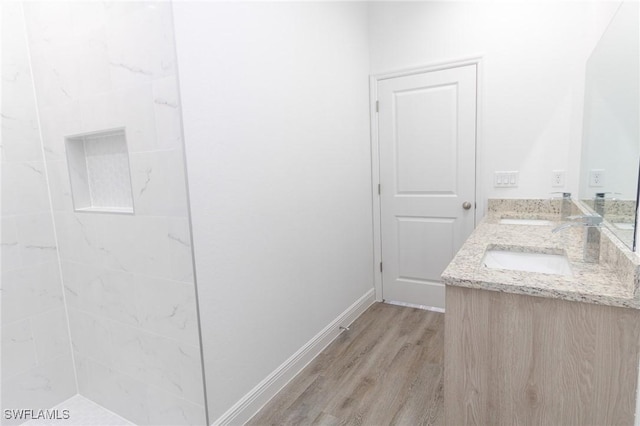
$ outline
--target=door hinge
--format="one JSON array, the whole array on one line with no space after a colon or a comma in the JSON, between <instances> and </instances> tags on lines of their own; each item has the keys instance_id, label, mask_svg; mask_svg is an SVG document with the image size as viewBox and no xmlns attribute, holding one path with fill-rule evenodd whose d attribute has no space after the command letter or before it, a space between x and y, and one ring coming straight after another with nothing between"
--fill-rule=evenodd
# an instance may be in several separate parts
<instances>
[{"instance_id":1,"label":"door hinge","mask_svg":"<svg viewBox=\"0 0 640 426\"><path fill-rule=\"evenodd\" d=\"M379 112L379 102L380 101L376 100L376 112Z\"/></svg>"},{"instance_id":2,"label":"door hinge","mask_svg":"<svg viewBox=\"0 0 640 426\"><path fill-rule=\"evenodd\" d=\"M380 196L381 192L381 184L378 184L378 193Z\"/></svg>"},{"instance_id":3,"label":"door hinge","mask_svg":"<svg viewBox=\"0 0 640 426\"><path fill-rule=\"evenodd\" d=\"M383 265L381 261L380 264L380 272L383 272Z\"/></svg>"}]
</instances>

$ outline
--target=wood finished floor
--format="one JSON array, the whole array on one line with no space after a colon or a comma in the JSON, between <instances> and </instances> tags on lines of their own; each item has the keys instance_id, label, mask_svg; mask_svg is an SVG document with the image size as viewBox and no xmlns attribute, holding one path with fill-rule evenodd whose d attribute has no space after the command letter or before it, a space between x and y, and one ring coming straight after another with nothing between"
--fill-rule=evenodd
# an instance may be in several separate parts
<instances>
[{"instance_id":1,"label":"wood finished floor","mask_svg":"<svg viewBox=\"0 0 640 426\"><path fill-rule=\"evenodd\" d=\"M254 426L277 425L362 425L366 426L401 425L443 425L443 412L444 314L380 303L375 303L352 324L349 331L345 331L247 423Z\"/></svg>"}]
</instances>

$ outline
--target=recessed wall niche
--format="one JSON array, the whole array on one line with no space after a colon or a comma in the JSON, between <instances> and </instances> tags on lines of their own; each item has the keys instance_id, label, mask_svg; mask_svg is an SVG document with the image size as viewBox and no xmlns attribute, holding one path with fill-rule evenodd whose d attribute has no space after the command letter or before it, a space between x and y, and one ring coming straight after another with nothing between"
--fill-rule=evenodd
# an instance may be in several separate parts
<instances>
[{"instance_id":1,"label":"recessed wall niche","mask_svg":"<svg viewBox=\"0 0 640 426\"><path fill-rule=\"evenodd\" d=\"M65 137L66 151L74 205L75 211L111 212L116 213L134 213L131 183L131 177L125 132L123 128Z\"/></svg>"}]
</instances>

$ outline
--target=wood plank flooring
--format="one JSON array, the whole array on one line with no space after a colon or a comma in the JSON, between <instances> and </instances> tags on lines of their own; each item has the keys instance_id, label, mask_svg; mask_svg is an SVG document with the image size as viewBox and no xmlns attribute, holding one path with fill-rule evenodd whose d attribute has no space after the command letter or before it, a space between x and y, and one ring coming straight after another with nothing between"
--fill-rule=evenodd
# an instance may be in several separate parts
<instances>
[{"instance_id":1,"label":"wood plank flooring","mask_svg":"<svg viewBox=\"0 0 640 426\"><path fill-rule=\"evenodd\" d=\"M345 331L261 410L247 424L256 426L277 425L440 425L444 424L443 413L444 314L380 303L375 303L351 325L349 331Z\"/></svg>"}]
</instances>

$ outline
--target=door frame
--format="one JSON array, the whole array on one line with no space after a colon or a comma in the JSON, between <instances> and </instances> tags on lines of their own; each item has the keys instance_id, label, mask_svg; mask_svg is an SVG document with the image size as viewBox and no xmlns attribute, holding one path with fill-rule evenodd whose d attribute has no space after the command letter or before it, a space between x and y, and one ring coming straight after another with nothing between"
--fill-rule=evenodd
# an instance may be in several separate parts
<instances>
[{"instance_id":1,"label":"door frame","mask_svg":"<svg viewBox=\"0 0 640 426\"><path fill-rule=\"evenodd\" d=\"M427 72L456 68L469 65L476 65L476 121L475 186L475 197L476 201L475 218L476 225L482 218L486 208L483 196L484 193L483 186L478 184L478 177L483 175L480 169L484 163L481 159L482 133L482 82L483 78L482 55L478 55L459 59L433 63L420 67L401 70L372 75L370 76L371 158L372 183L371 187L373 216L373 249L374 285L376 301L382 302L382 273L380 266L382 259L381 220L381 200L377 190L380 182L380 155L379 151L378 114L376 108L378 97L378 83L382 80L419 74Z\"/></svg>"}]
</instances>

